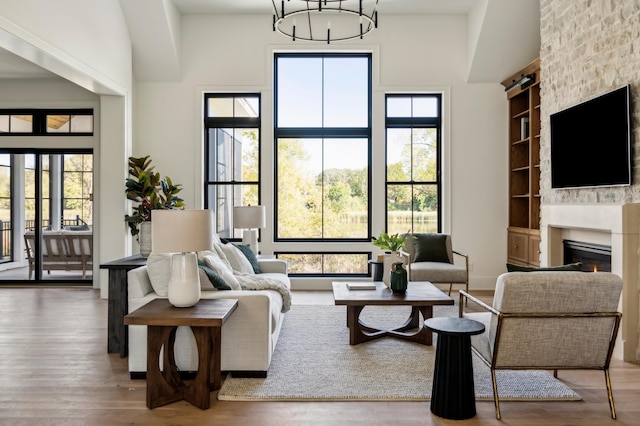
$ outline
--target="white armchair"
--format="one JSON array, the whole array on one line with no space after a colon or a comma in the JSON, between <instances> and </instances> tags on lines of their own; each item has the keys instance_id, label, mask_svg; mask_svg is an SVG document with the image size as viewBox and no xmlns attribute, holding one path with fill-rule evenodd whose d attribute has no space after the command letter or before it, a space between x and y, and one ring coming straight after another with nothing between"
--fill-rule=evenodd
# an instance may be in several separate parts
<instances>
[{"instance_id":1,"label":"white armchair","mask_svg":"<svg viewBox=\"0 0 640 426\"><path fill-rule=\"evenodd\" d=\"M609 273L559 272L515 272L502 274L497 280L492 307L464 292L460 292L460 316L482 322L485 326L485 333L471 337L472 350L491 368L496 416L501 419L496 371L500 369L553 370L555 378L559 369L591 369L604 371L611 414L612 419L616 417L609 372L609 366L620 322L621 314L617 312L622 286L622 278ZM474 302L482 308L483 312L463 313L463 299Z\"/></svg>"}]
</instances>

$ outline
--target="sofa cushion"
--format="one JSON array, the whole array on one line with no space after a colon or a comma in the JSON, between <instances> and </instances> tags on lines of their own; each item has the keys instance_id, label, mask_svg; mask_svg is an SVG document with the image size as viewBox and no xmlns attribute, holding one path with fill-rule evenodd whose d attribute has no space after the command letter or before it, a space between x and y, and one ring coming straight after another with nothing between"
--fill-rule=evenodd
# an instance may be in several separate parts
<instances>
[{"instance_id":1,"label":"sofa cushion","mask_svg":"<svg viewBox=\"0 0 640 426\"><path fill-rule=\"evenodd\" d=\"M413 242L414 252L415 256L412 262L443 262L450 263L446 243L447 234L414 234L415 238Z\"/></svg>"},{"instance_id":2,"label":"sofa cushion","mask_svg":"<svg viewBox=\"0 0 640 426\"><path fill-rule=\"evenodd\" d=\"M239 248L232 244L220 244L219 247L224 254L234 272L253 274L254 270L251 264L247 258Z\"/></svg>"},{"instance_id":3,"label":"sofa cushion","mask_svg":"<svg viewBox=\"0 0 640 426\"><path fill-rule=\"evenodd\" d=\"M508 263L506 265L508 272L525 272L548 271L582 271L582 263L580 262L573 263L564 265L549 267L533 267L514 264Z\"/></svg>"},{"instance_id":4,"label":"sofa cushion","mask_svg":"<svg viewBox=\"0 0 640 426\"><path fill-rule=\"evenodd\" d=\"M240 290L241 288L239 283L237 279L233 274L233 270L218 256L214 254L210 254L203 257L202 258L206 266L210 268L220 276L223 277L222 278L231 289L236 290Z\"/></svg>"},{"instance_id":5,"label":"sofa cushion","mask_svg":"<svg viewBox=\"0 0 640 426\"><path fill-rule=\"evenodd\" d=\"M254 273L259 275L261 272L256 255L255 254L249 245L237 244L235 246L242 252L247 259L251 265Z\"/></svg>"}]
</instances>

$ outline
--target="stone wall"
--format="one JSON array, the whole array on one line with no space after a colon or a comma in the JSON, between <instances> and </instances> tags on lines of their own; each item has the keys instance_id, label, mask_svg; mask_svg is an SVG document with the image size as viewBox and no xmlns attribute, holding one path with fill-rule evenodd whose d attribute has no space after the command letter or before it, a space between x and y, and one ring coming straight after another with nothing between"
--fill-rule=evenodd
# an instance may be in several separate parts
<instances>
[{"instance_id":1,"label":"stone wall","mask_svg":"<svg viewBox=\"0 0 640 426\"><path fill-rule=\"evenodd\" d=\"M541 47L540 51L541 67L541 186L542 204L592 204L601 203L616 204L640 202L640 0L540 0L541 14ZM633 185L628 187L553 190L551 186L550 161L550 114L554 113L628 84L631 84L633 117L632 124L634 142Z\"/></svg>"}]
</instances>

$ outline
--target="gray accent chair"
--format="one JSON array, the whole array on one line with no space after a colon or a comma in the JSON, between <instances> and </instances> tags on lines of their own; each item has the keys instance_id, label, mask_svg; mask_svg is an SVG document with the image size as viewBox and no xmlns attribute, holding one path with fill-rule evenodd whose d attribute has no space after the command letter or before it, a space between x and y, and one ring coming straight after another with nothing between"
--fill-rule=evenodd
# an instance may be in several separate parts
<instances>
[{"instance_id":1,"label":"gray accent chair","mask_svg":"<svg viewBox=\"0 0 640 426\"><path fill-rule=\"evenodd\" d=\"M496 380L496 370L552 370L557 379L557 369L587 369L604 371L611 415L615 420L616 416L609 372L610 362L622 314L617 312L622 288L622 279L616 275L604 272L591 273L579 272L511 272L498 276L492 307L463 291L460 292L460 316L482 322L486 326L483 334L471 337L472 349L491 370L496 418L501 419L498 388ZM477 304L482 312L463 312L463 299Z\"/></svg>"},{"instance_id":2,"label":"gray accent chair","mask_svg":"<svg viewBox=\"0 0 640 426\"><path fill-rule=\"evenodd\" d=\"M450 295L453 284L462 284L467 292L469 279L468 256L452 249L452 240L450 234L436 233L415 233L409 235L405 240L405 246L402 254L409 257L409 263L407 268L409 281L428 281L434 284L449 284L448 294ZM454 255L459 256L460 264L456 265L454 261Z\"/></svg>"}]
</instances>

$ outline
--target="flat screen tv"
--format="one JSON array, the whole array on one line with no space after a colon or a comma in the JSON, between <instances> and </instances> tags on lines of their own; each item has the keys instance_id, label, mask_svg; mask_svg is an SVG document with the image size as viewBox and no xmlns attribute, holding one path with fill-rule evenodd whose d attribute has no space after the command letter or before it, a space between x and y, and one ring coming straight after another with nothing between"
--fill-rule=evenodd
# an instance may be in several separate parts
<instances>
[{"instance_id":1,"label":"flat screen tv","mask_svg":"<svg viewBox=\"0 0 640 426\"><path fill-rule=\"evenodd\" d=\"M630 99L630 86L628 85L551 115L550 119L551 141L551 188L571 188L630 185L632 178L631 163L632 159Z\"/></svg>"}]
</instances>

